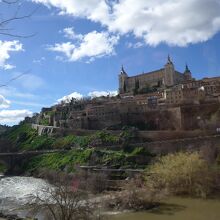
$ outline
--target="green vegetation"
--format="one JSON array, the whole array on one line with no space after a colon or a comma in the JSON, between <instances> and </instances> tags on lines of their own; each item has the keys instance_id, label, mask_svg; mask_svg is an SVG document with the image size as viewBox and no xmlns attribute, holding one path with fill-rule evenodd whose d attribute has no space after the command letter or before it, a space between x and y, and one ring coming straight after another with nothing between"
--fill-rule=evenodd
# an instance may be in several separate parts
<instances>
[{"instance_id":1,"label":"green vegetation","mask_svg":"<svg viewBox=\"0 0 220 220\"><path fill-rule=\"evenodd\" d=\"M168 191L173 194L178 194L191 195L196 196L205 197L210 194L213 189L215 178L215 173L205 160L202 159L198 152L193 153L187 152L186 153L180 152L181 153L169 154L163 157L159 158L159 160L148 169L147 176L148 174L147 181L150 186L159 189L167 188Z\"/></svg>"},{"instance_id":2,"label":"green vegetation","mask_svg":"<svg viewBox=\"0 0 220 220\"><path fill-rule=\"evenodd\" d=\"M23 149L28 150L36 150L51 149L55 139L47 136L38 136L36 137L32 140L30 144L25 145Z\"/></svg>"},{"instance_id":3,"label":"green vegetation","mask_svg":"<svg viewBox=\"0 0 220 220\"><path fill-rule=\"evenodd\" d=\"M53 148L62 148L60 149L65 148L74 146L74 145L76 137L74 135L70 135L62 138L57 138L52 145Z\"/></svg>"},{"instance_id":4,"label":"green vegetation","mask_svg":"<svg viewBox=\"0 0 220 220\"><path fill-rule=\"evenodd\" d=\"M49 122L49 118L41 118L39 122L40 125L49 126L50 124Z\"/></svg>"},{"instance_id":5,"label":"green vegetation","mask_svg":"<svg viewBox=\"0 0 220 220\"><path fill-rule=\"evenodd\" d=\"M18 125L14 126L9 130L5 133L6 138L7 138L13 142L14 143L22 143L26 141L30 140L35 137L37 136L37 131L33 129L32 129L30 124L20 124L22 125Z\"/></svg>"},{"instance_id":6,"label":"green vegetation","mask_svg":"<svg viewBox=\"0 0 220 220\"><path fill-rule=\"evenodd\" d=\"M108 133L104 131L100 131L98 132L90 138L93 139L99 139L104 143L114 144L119 142L119 137Z\"/></svg>"},{"instance_id":7,"label":"green vegetation","mask_svg":"<svg viewBox=\"0 0 220 220\"><path fill-rule=\"evenodd\" d=\"M68 152L64 153L56 153L41 155L37 156L33 158L27 163L25 167L24 166L25 171L31 172L46 168L50 170L64 170L68 172L73 172L76 165L79 165L86 164L89 160L93 151L92 149L89 149L85 150L72 150Z\"/></svg>"},{"instance_id":8,"label":"green vegetation","mask_svg":"<svg viewBox=\"0 0 220 220\"><path fill-rule=\"evenodd\" d=\"M135 157L139 155L141 148L135 149L130 153L122 151L99 150L92 148L82 149L76 148L78 149L73 149L67 152L58 152L50 154L41 155L33 157L24 167L24 171L33 172L45 168L51 170L60 170L70 172L74 172L75 166L79 165L106 166L116 168L145 168L145 166L141 166L136 163Z\"/></svg>"},{"instance_id":9,"label":"green vegetation","mask_svg":"<svg viewBox=\"0 0 220 220\"><path fill-rule=\"evenodd\" d=\"M149 156L153 157L156 156L147 150L145 149L147 148L141 147L137 147L135 148L134 148L130 154L130 156L141 156L139 155L144 156Z\"/></svg>"},{"instance_id":10,"label":"green vegetation","mask_svg":"<svg viewBox=\"0 0 220 220\"><path fill-rule=\"evenodd\" d=\"M46 115L50 116L54 116L55 112L56 111L48 111L47 110Z\"/></svg>"},{"instance_id":11,"label":"green vegetation","mask_svg":"<svg viewBox=\"0 0 220 220\"><path fill-rule=\"evenodd\" d=\"M14 126L10 131L6 133L6 138L7 138L15 145L18 150L37 150L48 149L52 149L52 145L55 140L55 138L49 137L45 135L41 136L38 136L37 131L31 128L31 125L27 124L21 124L23 125Z\"/></svg>"},{"instance_id":12,"label":"green vegetation","mask_svg":"<svg viewBox=\"0 0 220 220\"><path fill-rule=\"evenodd\" d=\"M54 149L69 149L73 147L85 148L89 146L108 145L115 144L119 143L119 137L114 135L112 135L104 131L101 131L94 134L90 136L81 136L69 135L62 137L51 137L46 135L38 136L37 131L31 128L31 125L27 124L20 124L22 125L15 126L8 131L5 135L7 139L8 139L15 145L18 150L31 150Z\"/></svg>"},{"instance_id":13,"label":"green vegetation","mask_svg":"<svg viewBox=\"0 0 220 220\"><path fill-rule=\"evenodd\" d=\"M147 163L155 156L151 154L143 148L134 148L129 147L129 141L135 137L135 131L131 129L126 129L119 135L115 135L111 134L106 131L101 131L89 136L81 136L69 135L62 137L58 137L43 135L39 136L36 130L32 129L29 124L21 124L10 129L5 135L8 140L10 140L18 151L28 150L61 149L69 150L69 152L58 152L51 154L41 155L31 158L29 162L24 167L24 171L34 172L42 168L45 168L55 170L65 170L69 172L75 171L74 170L75 165L97 165L118 168L146 168L142 165L138 165L138 157L145 157ZM122 143L126 143L126 148L117 151L104 149L95 147L107 146Z\"/></svg>"},{"instance_id":14,"label":"green vegetation","mask_svg":"<svg viewBox=\"0 0 220 220\"><path fill-rule=\"evenodd\" d=\"M2 163L0 161L0 173L4 173L6 170L6 166Z\"/></svg>"},{"instance_id":15,"label":"green vegetation","mask_svg":"<svg viewBox=\"0 0 220 220\"><path fill-rule=\"evenodd\" d=\"M114 135L105 131L101 131L89 136L82 136L68 135L61 137L49 136L45 135L39 136L36 130L32 129L29 124L21 124L11 128L5 133L4 137L11 141L18 151L29 150L56 149L66 149L66 152L57 152L49 154L40 155L30 158L22 167L24 172L32 174L43 169L47 170L62 171L69 173L75 171L77 165L99 166L102 167L143 169L147 168L146 173L146 180L143 184L146 190L154 195L161 195L166 191L172 194L179 194L205 197L211 193L218 184L216 181L219 177L219 173L220 155L215 160L215 166L208 164L205 160L201 158L202 154L189 152L182 152L171 154L158 158L154 164L148 166L156 156L143 147L132 148L130 143L136 140L137 129L130 127L124 128L120 135ZM121 150L115 150L105 146L117 145L122 144ZM0 172L3 172L5 169L4 165L0 164Z\"/></svg>"}]
</instances>

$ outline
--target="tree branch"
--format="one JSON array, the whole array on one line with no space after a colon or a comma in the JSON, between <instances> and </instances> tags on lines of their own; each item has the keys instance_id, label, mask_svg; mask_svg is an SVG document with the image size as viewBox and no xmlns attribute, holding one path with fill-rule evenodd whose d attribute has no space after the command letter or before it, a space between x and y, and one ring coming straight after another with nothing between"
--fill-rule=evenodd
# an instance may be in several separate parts
<instances>
[{"instance_id":1,"label":"tree branch","mask_svg":"<svg viewBox=\"0 0 220 220\"><path fill-rule=\"evenodd\" d=\"M1 19L0 24L0 35L11 36L9 37L23 38L27 38L32 37L36 35L36 32L35 34L25 35L10 33L8 32L13 29L7 28L4 27L9 25L9 24L14 22L17 21L30 18L38 9L39 7L36 8L31 12L25 15L17 15L19 14L20 6L18 5L16 10L13 16L9 18L5 19ZM1 2L10 5L15 5L21 0L11 0L13 1L7 0L0 0Z\"/></svg>"},{"instance_id":2,"label":"tree branch","mask_svg":"<svg viewBox=\"0 0 220 220\"><path fill-rule=\"evenodd\" d=\"M25 75L29 74L30 72L30 70L27 71L22 73L17 76L12 78L7 82L4 84L0 85L0 89L2 87L6 87L12 82L20 78Z\"/></svg>"}]
</instances>

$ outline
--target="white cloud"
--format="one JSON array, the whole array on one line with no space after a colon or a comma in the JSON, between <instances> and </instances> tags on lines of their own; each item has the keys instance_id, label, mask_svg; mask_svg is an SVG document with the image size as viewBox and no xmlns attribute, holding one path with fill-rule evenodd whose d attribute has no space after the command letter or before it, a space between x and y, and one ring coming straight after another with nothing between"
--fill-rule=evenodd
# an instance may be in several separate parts
<instances>
[{"instance_id":1,"label":"white cloud","mask_svg":"<svg viewBox=\"0 0 220 220\"><path fill-rule=\"evenodd\" d=\"M144 43L140 42L132 43L130 42L125 45L129 48L133 48L136 49L144 46Z\"/></svg>"},{"instance_id":2,"label":"white cloud","mask_svg":"<svg viewBox=\"0 0 220 220\"><path fill-rule=\"evenodd\" d=\"M67 27L69 28L62 29L64 30L59 32L64 33L64 36L69 39L76 40L82 40L83 39L83 35L81 34L76 34L73 28L71 27Z\"/></svg>"},{"instance_id":3,"label":"white cloud","mask_svg":"<svg viewBox=\"0 0 220 220\"><path fill-rule=\"evenodd\" d=\"M3 108L9 108L11 103L11 102L4 97L5 96L0 95L0 109Z\"/></svg>"},{"instance_id":4,"label":"white cloud","mask_svg":"<svg viewBox=\"0 0 220 220\"><path fill-rule=\"evenodd\" d=\"M0 123L3 124L15 124L21 121L26 117L28 116L31 117L33 113L31 111L27 110L1 110L0 113Z\"/></svg>"},{"instance_id":5,"label":"white cloud","mask_svg":"<svg viewBox=\"0 0 220 220\"><path fill-rule=\"evenodd\" d=\"M68 103L73 99L79 100L83 98L83 95L77 92L74 92L61 98L57 100L58 103L63 102Z\"/></svg>"},{"instance_id":6,"label":"white cloud","mask_svg":"<svg viewBox=\"0 0 220 220\"><path fill-rule=\"evenodd\" d=\"M14 69L16 67L14 65L8 64L4 64L3 63L2 68L6 70Z\"/></svg>"},{"instance_id":7,"label":"white cloud","mask_svg":"<svg viewBox=\"0 0 220 220\"><path fill-rule=\"evenodd\" d=\"M73 53L74 53L75 45L74 45L70 42L65 42L67 43L62 43L58 44L58 43L53 46L49 46L48 49L48 50L62 53L70 60ZM59 57L58 60L61 60L60 56L57 57Z\"/></svg>"},{"instance_id":8,"label":"white cloud","mask_svg":"<svg viewBox=\"0 0 220 220\"><path fill-rule=\"evenodd\" d=\"M0 68L2 68L6 70L10 69L15 68L15 66L7 63L7 61L10 57L10 53L12 52L16 52L23 51L23 46L20 42L16 40L12 41L1 41L0 39Z\"/></svg>"},{"instance_id":9,"label":"white cloud","mask_svg":"<svg viewBox=\"0 0 220 220\"><path fill-rule=\"evenodd\" d=\"M68 61L77 61L82 59L83 58L89 58L90 61L92 61L96 58L102 57L104 56L111 55L115 54L114 47L117 43L119 39L119 37L111 35L110 34L106 32L101 32L93 31L82 36L82 38L78 38L78 42L73 43L69 42L63 43L58 43L53 46L49 46L49 50L62 53L67 57Z\"/></svg>"},{"instance_id":10,"label":"white cloud","mask_svg":"<svg viewBox=\"0 0 220 220\"><path fill-rule=\"evenodd\" d=\"M44 57L42 57L38 59L34 59L33 62L34 63L39 64L43 64L41 63L47 59Z\"/></svg>"},{"instance_id":11,"label":"white cloud","mask_svg":"<svg viewBox=\"0 0 220 220\"><path fill-rule=\"evenodd\" d=\"M119 0L121 1L113 0L71 0L67 1L61 0L32 0L33 2L40 3L50 6L56 7L60 12L60 14L67 14L76 17L85 18L97 22L107 27L110 32L117 32L123 35L124 34L132 33L137 37L144 39L145 43L149 45L155 46L161 43L165 43L170 45L185 46L192 43L204 42L211 38L220 31L220 0L159 0Z\"/></svg>"},{"instance_id":12,"label":"white cloud","mask_svg":"<svg viewBox=\"0 0 220 220\"><path fill-rule=\"evenodd\" d=\"M89 92L88 95L89 96L92 98L100 97L105 96L110 96L111 97L119 95L118 94L118 92L116 91L92 91L94 92Z\"/></svg>"},{"instance_id":13,"label":"white cloud","mask_svg":"<svg viewBox=\"0 0 220 220\"><path fill-rule=\"evenodd\" d=\"M88 97L93 98L105 96L109 96L111 97L119 95L117 91L93 91L88 93ZM73 99L71 98L78 100L83 99L84 96L81 94L77 92L74 92L61 98L57 100L57 103L62 103L60 102L68 103Z\"/></svg>"},{"instance_id":14,"label":"white cloud","mask_svg":"<svg viewBox=\"0 0 220 220\"><path fill-rule=\"evenodd\" d=\"M109 9L109 5L106 4L105 0L64 0L32 0L32 1L37 3L41 3L49 7L52 6L57 8L60 10L60 14L74 15L75 16L83 18L86 17L94 21L106 20L109 17L107 17Z\"/></svg>"}]
</instances>

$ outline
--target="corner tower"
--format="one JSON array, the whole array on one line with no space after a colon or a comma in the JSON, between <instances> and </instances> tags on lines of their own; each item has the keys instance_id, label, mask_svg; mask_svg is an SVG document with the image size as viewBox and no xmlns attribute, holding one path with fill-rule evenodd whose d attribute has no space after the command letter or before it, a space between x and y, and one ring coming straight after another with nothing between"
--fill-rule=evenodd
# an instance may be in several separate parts
<instances>
[{"instance_id":1,"label":"corner tower","mask_svg":"<svg viewBox=\"0 0 220 220\"><path fill-rule=\"evenodd\" d=\"M189 69L187 63L186 66L184 73L183 74L185 82L186 81L192 80L192 75L190 70Z\"/></svg>"},{"instance_id":2,"label":"corner tower","mask_svg":"<svg viewBox=\"0 0 220 220\"><path fill-rule=\"evenodd\" d=\"M122 64L121 70L119 76L119 94L126 93L127 89L127 82L128 76L123 67L123 66Z\"/></svg>"},{"instance_id":3,"label":"corner tower","mask_svg":"<svg viewBox=\"0 0 220 220\"><path fill-rule=\"evenodd\" d=\"M168 54L168 59L166 65L165 63L164 72L164 82L166 86L173 86L175 83L175 69L172 61L171 60L169 55Z\"/></svg>"}]
</instances>

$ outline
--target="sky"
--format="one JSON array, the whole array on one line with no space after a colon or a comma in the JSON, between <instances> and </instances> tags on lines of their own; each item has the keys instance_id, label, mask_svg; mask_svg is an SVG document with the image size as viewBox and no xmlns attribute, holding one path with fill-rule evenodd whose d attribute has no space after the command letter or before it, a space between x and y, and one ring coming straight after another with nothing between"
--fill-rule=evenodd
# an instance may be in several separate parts
<instances>
[{"instance_id":1,"label":"sky","mask_svg":"<svg viewBox=\"0 0 220 220\"><path fill-rule=\"evenodd\" d=\"M162 68L166 62L169 53L177 71L183 72L187 63L194 78L199 79L206 77L220 76L220 0L96 0L21 0L16 4L5 4L0 1L0 17L1 21L17 16L31 15L23 19L18 19L0 26L0 124L13 125L36 112L40 111L42 107L49 107L62 100L68 100L72 97L79 99L85 96L93 97L110 94L116 95L118 87L118 77L122 64L129 76ZM9 36L5 34L19 35L24 37Z\"/></svg>"}]
</instances>

